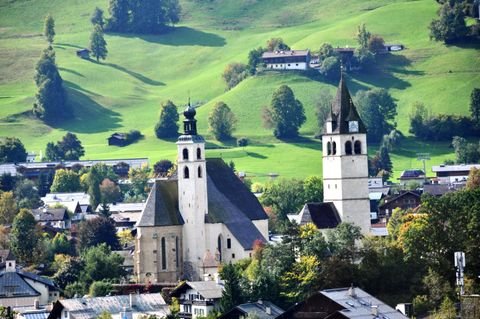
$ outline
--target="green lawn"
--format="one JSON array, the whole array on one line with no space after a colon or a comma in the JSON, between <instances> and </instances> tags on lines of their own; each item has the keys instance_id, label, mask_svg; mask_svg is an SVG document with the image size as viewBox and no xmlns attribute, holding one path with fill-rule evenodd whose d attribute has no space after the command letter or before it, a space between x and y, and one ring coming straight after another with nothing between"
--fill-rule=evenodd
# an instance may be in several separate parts
<instances>
[{"instance_id":1,"label":"green lawn","mask_svg":"<svg viewBox=\"0 0 480 319\"><path fill-rule=\"evenodd\" d=\"M169 98L182 109L190 96L193 102L202 104L197 113L199 131L213 145L221 146L207 131L207 117L215 102L224 101L231 107L239 120L235 137L249 137L250 146L238 149L228 142L225 149L209 149L207 155L235 161L236 168L264 182L270 173L299 178L321 174L321 155L319 141L310 139L318 130L314 114L315 102L320 88L327 87L334 92L336 85L311 79L299 73L270 72L249 78L230 91L226 91L220 76L224 68L230 62L246 62L248 51L264 44L270 37L282 37L292 48L316 50L324 41L336 46L355 45L356 26L364 22L371 31L382 35L387 42L398 42L406 45L406 50L380 58L377 71L363 74L351 74L348 80L353 95L359 89L383 87L389 90L398 103L398 127L408 136L408 115L413 102L422 101L435 113L467 114L470 91L480 83L480 45L465 47L447 46L429 40L427 27L438 8L434 1L345 0L269 1L246 0L182 1L183 15L181 24L170 34L154 36L110 34L106 36L109 53L107 60L99 63L77 58L74 51L87 46L91 29L89 17L95 6L107 9L108 0L94 1L60 0L14 1L0 0L0 136L18 136L30 151L43 152L47 142L59 140L68 130L77 134L86 149L85 158L149 157L152 163L163 158L176 159L176 147L173 141L157 140L152 129L158 120L160 102ZM51 12L56 22L55 48L59 69L69 93L69 101L75 109L76 119L50 128L27 114L33 103L36 89L33 82L34 66L46 42L41 36L44 16ZM297 142L284 142L273 138L271 132L262 126L261 109L268 104L275 89L282 84L288 84L305 107L307 121L300 131L303 137ZM433 165L454 157L448 143L422 144L409 137L392 155L396 177L404 169L422 167L415 157L418 152L430 152L433 158L426 164ZM138 129L145 135L144 139L127 147L107 147L106 139L112 132Z\"/></svg>"}]
</instances>

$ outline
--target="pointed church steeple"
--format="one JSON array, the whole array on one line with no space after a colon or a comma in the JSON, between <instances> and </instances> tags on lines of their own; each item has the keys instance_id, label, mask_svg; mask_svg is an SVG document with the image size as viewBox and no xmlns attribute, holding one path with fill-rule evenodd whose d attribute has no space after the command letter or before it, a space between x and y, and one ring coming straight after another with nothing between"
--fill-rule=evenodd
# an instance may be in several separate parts
<instances>
[{"instance_id":1,"label":"pointed church steeple","mask_svg":"<svg viewBox=\"0 0 480 319\"><path fill-rule=\"evenodd\" d=\"M335 98L332 103L331 113L328 117L326 123L327 127L329 120L332 125L331 132L328 132L328 126L326 132L331 133L346 134L351 133L353 128L356 127L355 133L366 133L366 128L357 111L346 84L345 77L342 70L341 77Z\"/></svg>"}]
</instances>

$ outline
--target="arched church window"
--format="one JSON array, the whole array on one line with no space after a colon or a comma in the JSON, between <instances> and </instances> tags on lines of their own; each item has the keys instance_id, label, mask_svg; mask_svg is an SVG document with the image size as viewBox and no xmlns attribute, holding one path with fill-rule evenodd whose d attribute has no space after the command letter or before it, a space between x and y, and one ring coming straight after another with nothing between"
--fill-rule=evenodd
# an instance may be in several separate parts
<instances>
[{"instance_id":1,"label":"arched church window","mask_svg":"<svg viewBox=\"0 0 480 319\"><path fill-rule=\"evenodd\" d=\"M354 147L354 153L357 154L361 154L361 142L357 140L356 142L355 140Z\"/></svg>"},{"instance_id":2,"label":"arched church window","mask_svg":"<svg viewBox=\"0 0 480 319\"><path fill-rule=\"evenodd\" d=\"M161 242L161 262L162 268L164 271L167 267L167 263L166 248L166 242L165 237L162 237Z\"/></svg>"},{"instance_id":3,"label":"arched church window","mask_svg":"<svg viewBox=\"0 0 480 319\"><path fill-rule=\"evenodd\" d=\"M332 154L335 155L336 155L336 150L337 152L336 147L336 142L333 142L332 145Z\"/></svg>"},{"instance_id":4,"label":"arched church window","mask_svg":"<svg viewBox=\"0 0 480 319\"><path fill-rule=\"evenodd\" d=\"M189 155L188 157L188 151L185 147L183 150L183 160L188 160Z\"/></svg>"},{"instance_id":5,"label":"arched church window","mask_svg":"<svg viewBox=\"0 0 480 319\"><path fill-rule=\"evenodd\" d=\"M346 155L352 155L352 142L350 141L346 141L345 146L345 151Z\"/></svg>"},{"instance_id":6,"label":"arched church window","mask_svg":"<svg viewBox=\"0 0 480 319\"><path fill-rule=\"evenodd\" d=\"M201 178L202 176L202 170L200 165L198 168L198 177Z\"/></svg>"},{"instance_id":7,"label":"arched church window","mask_svg":"<svg viewBox=\"0 0 480 319\"><path fill-rule=\"evenodd\" d=\"M179 238L180 237L176 236L175 241L175 250L176 264L177 269L179 266L180 261L179 260Z\"/></svg>"},{"instance_id":8,"label":"arched church window","mask_svg":"<svg viewBox=\"0 0 480 319\"><path fill-rule=\"evenodd\" d=\"M201 159L201 149L199 148L198 147L196 153L197 151L197 159Z\"/></svg>"},{"instance_id":9,"label":"arched church window","mask_svg":"<svg viewBox=\"0 0 480 319\"><path fill-rule=\"evenodd\" d=\"M327 145L327 155L331 155L332 151L331 146L331 142L328 142Z\"/></svg>"},{"instance_id":10,"label":"arched church window","mask_svg":"<svg viewBox=\"0 0 480 319\"><path fill-rule=\"evenodd\" d=\"M185 167L184 170L184 177L185 179L189 179L189 171L188 167Z\"/></svg>"},{"instance_id":11,"label":"arched church window","mask_svg":"<svg viewBox=\"0 0 480 319\"><path fill-rule=\"evenodd\" d=\"M217 240L217 244L218 260L220 262L222 262L222 240L221 235L219 235Z\"/></svg>"}]
</instances>

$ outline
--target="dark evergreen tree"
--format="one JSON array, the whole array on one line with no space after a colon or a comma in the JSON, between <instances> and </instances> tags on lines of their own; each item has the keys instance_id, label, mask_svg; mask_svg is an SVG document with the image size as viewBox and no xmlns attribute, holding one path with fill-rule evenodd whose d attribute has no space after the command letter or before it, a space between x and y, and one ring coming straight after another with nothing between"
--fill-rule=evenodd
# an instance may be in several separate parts
<instances>
[{"instance_id":1,"label":"dark evergreen tree","mask_svg":"<svg viewBox=\"0 0 480 319\"><path fill-rule=\"evenodd\" d=\"M179 128L178 124L179 116L177 111L177 107L172 101L168 100L161 104L161 112L159 121L155 127L155 133L158 138L177 137Z\"/></svg>"},{"instance_id":2,"label":"dark evergreen tree","mask_svg":"<svg viewBox=\"0 0 480 319\"><path fill-rule=\"evenodd\" d=\"M99 25L103 30L104 24L103 10L97 7L95 7L95 8L90 19L91 22L94 26Z\"/></svg>"},{"instance_id":3,"label":"dark evergreen tree","mask_svg":"<svg viewBox=\"0 0 480 319\"><path fill-rule=\"evenodd\" d=\"M22 179L16 183L14 191L15 196L19 208L26 208L30 209L34 208L38 208L42 203L38 192L37 185L32 181L28 179Z\"/></svg>"},{"instance_id":4,"label":"dark evergreen tree","mask_svg":"<svg viewBox=\"0 0 480 319\"><path fill-rule=\"evenodd\" d=\"M115 32L129 32L129 0L110 0L109 5L109 9L110 17L107 21L107 30Z\"/></svg>"},{"instance_id":5,"label":"dark evergreen tree","mask_svg":"<svg viewBox=\"0 0 480 319\"><path fill-rule=\"evenodd\" d=\"M235 266L230 263L223 266L220 272L220 276L225 282L224 289L220 301L220 305L221 313L225 313L234 307L242 303L243 299L242 291L240 285L240 276L239 272Z\"/></svg>"},{"instance_id":6,"label":"dark evergreen tree","mask_svg":"<svg viewBox=\"0 0 480 319\"><path fill-rule=\"evenodd\" d=\"M78 230L77 241L78 249L80 252L90 247L96 246L100 244L104 243L109 246L113 250L117 250L121 248L118 238L116 234L116 229L113 220L107 217L102 216L94 219L83 221L80 225Z\"/></svg>"},{"instance_id":7,"label":"dark evergreen tree","mask_svg":"<svg viewBox=\"0 0 480 319\"><path fill-rule=\"evenodd\" d=\"M160 160L154 164L154 170L155 176L160 177L166 177L169 171L174 165L171 161L167 160Z\"/></svg>"},{"instance_id":8,"label":"dark evergreen tree","mask_svg":"<svg viewBox=\"0 0 480 319\"><path fill-rule=\"evenodd\" d=\"M292 90L286 85L281 85L273 94L270 107L266 112L264 119L266 125L274 128L274 135L278 138L286 138L298 136L298 131L300 127L306 120L302 103L296 99Z\"/></svg>"},{"instance_id":9,"label":"dark evergreen tree","mask_svg":"<svg viewBox=\"0 0 480 319\"><path fill-rule=\"evenodd\" d=\"M62 140L57 143L59 150L63 160L77 160L85 154L84 149L80 141L75 134L69 132L64 136L63 136Z\"/></svg>"},{"instance_id":10,"label":"dark evergreen tree","mask_svg":"<svg viewBox=\"0 0 480 319\"><path fill-rule=\"evenodd\" d=\"M12 137L8 137L1 141L0 142L0 162L5 163L10 163L25 162L27 157L27 153L23 144L18 138Z\"/></svg>"},{"instance_id":11,"label":"dark evergreen tree","mask_svg":"<svg viewBox=\"0 0 480 319\"><path fill-rule=\"evenodd\" d=\"M58 145L53 142L48 142L46 146L45 155L45 156L44 160L51 161L57 161L62 160L63 156L60 149L59 149Z\"/></svg>"},{"instance_id":12,"label":"dark evergreen tree","mask_svg":"<svg viewBox=\"0 0 480 319\"><path fill-rule=\"evenodd\" d=\"M107 48L107 44L104 38L103 28L99 25L95 25L90 37L90 48L97 61L98 62L100 58L104 60L106 59L108 51Z\"/></svg>"},{"instance_id":13,"label":"dark evergreen tree","mask_svg":"<svg viewBox=\"0 0 480 319\"><path fill-rule=\"evenodd\" d=\"M258 49L254 49L249 52L248 59L248 68L249 72L251 75L255 75L257 70L257 66L262 63L262 55L265 51L265 49L261 47L256 48Z\"/></svg>"},{"instance_id":14,"label":"dark evergreen tree","mask_svg":"<svg viewBox=\"0 0 480 319\"><path fill-rule=\"evenodd\" d=\"M9 173L4 173L0 175L0 190L4 192L11 191L14 189L16 181L16 178Z\"/></svg>"},{"instance_id":15,"label":"dark evergreen tree","mask_svg":"<svg viewBox=\"0 0 480 319\"><path fill-rule=\"evenodd\" d=\"M214 106L208 118L209 131L213 133L213 134L217 140L224 140L232 138L232 133L235 127L237 121L235 115L228 106L228 105L221 101L218 101Z\"/></svg>"},{"instance_id":16,"label":"dark evergreen tree","mask_svg":"<svg viewBox=\"0 0 480 319\"><path fill-rule=\"evenodd\" d=\"M50 43L50 46L53 43L55 34L55 22L52 16L50 14L46 16L44 23L44 35L49 43Z\"/></svg>"},{"instance_id":17,"label":"dark evergreen tree","mask_svg":"<svg viewBox=\"0 0 480 319\"><path fill-rule=\"evenodd\" d=\"M477 126L479 126L480 122L480 88L474 88L471 93L470 104L470 111L472 119Z\"/></svg>"},{"instance_id":18,"label":"dark evergreen tree","mask_svg":"<svg viewBox=\"0 0 480 319\"><path fill-rule=\"evenodd\" d=\"M36 66L36 71L34 79L38 89L36 96L36 101L33 106L33 111L36 116L47 122L55 122L64 119L72 118L73 113L67 102L67 96L63 86L63 81L58 71L55 61L55 54L53 48L50 46L44 50L41 57Z\"/></svg>"}]
</instances>

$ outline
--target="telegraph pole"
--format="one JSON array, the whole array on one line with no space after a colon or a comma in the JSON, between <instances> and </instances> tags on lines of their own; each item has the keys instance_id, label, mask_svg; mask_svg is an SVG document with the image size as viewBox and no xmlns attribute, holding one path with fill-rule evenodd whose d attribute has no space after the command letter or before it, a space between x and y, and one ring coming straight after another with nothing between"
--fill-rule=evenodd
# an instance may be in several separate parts
<instances>
[{"instance_id":1,"label":"telegraph pole","mask_svg":"<svg viewBox=\"0 0 480 319\"><path fill-rule=\"evenodd\" d=\"M417 160L424 162L423 163L424 179L424 184L427 184L426 164L426 160L430 160L430 153L417 153Z\"/></svg>"}]
</instances>

